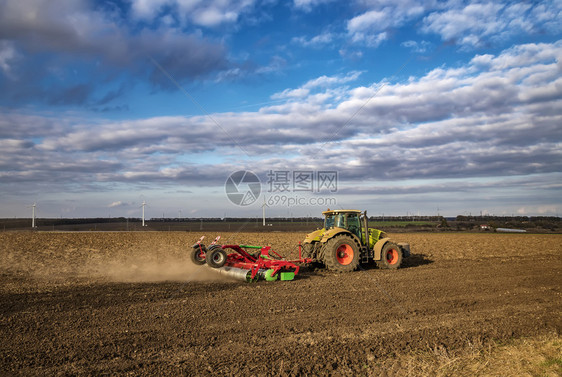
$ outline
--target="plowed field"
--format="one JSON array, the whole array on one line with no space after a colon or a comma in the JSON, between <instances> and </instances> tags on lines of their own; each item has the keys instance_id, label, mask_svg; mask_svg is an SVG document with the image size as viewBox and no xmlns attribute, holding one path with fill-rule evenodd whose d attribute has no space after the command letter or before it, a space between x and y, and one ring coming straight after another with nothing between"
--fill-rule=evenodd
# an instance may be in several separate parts
<instances>
[{"instance_id":1,"label":"plowed field","mask_svg":"<svg viewBox=\"0 0 562 377\"><path fill-rule=\"evenodd\" d=\"M23 375L89 375L93 374L180 375L423 375L429 373L420 362L426 354L443 361L430 374L474 375L485 372L454 367L463 360L454 357L473 350L477 360L485 349L521 339L555 338L554 347L560 348L562 294L562 235L502 234L392 234L396 242L410 242L413 255L399 270L391 271L365 266L355 273L339 274L304 268L294 281L250 284L228 280L203 267L190 264L188 251L200 234L173 232L126 232L120 233L0 233L0 373ZM224 233L223 243L269 244L281 254L296 256L296 245L303 235L299 233ZM541 373L560 373L560 356L556 356ZM414 363L404 364L407 355L423 355Z\"/></svg>"}]
</instances>

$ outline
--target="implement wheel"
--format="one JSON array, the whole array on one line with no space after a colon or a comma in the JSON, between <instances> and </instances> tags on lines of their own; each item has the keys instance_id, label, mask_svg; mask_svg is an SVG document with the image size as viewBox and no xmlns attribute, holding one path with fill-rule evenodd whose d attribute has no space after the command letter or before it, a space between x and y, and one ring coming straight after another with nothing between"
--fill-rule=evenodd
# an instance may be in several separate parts
<instances>
[{"instance_id":1,"label":"implement wheel","mask_svg":"<svg viewBox=\"0 0 562 377\"><path fill-rule=\"evenodd\" d=\"M323 261L325 265L329 270L339 272L351 272L355 270L359 264L360 256L360 252L359 247L356 243L350 236L344 234L335 237L326 242L323 247Z\"/></svg>"},{"instance_id":2,"label":"implement wheel","mask_svg":"<svg viewBox=\"0 0 562 377\"><path fill-rule=\"evenodd\" d=\"M218 268L223 267L227 260L227 255L225 251L219 246L217 246L207 251L206 256L206 261L209 266L214 268Z\"/></svg>"},{"instance_id":3,"label":"implement wheel","mask_svg":"<svg viewBox=\"0 0 562 377\"><path fill-rule=\"evenodd\" d=\"M191 259L194 264L198 265L202 265L206 263L206 250L205 246L200 246L196 244L196 245L193 246L193 249L191 255Z\"/></svg>"},{"instance_id":4,"label":"implement wheel","mask_svg":"<svg viewBox=\"0 0 562 377\"><path fill-rule=\"evenodd\" d=\"M376 262L377 266L382 269L396 269L400 267L403 257L402 252L398 245L392 242L387 242L383 247L381 253L381 260Z\"/></svg>"}]
</instances>

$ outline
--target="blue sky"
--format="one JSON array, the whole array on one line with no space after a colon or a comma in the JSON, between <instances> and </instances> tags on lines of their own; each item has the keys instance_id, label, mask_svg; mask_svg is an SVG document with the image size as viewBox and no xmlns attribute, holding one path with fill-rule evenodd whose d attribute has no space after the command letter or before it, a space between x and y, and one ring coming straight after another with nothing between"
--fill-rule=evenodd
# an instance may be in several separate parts
<instances>
[{"instance_id":1,"label":"blue sky","mask_svg":"<svg viewBox=\"0 0 562 377\"><path fill-rule=\"evenodd\" d=\"M0 1L0 217L29 217L34 201L39 217L141 216L140 204L145 200L147 217L260 216L264 195L270 216L316 216L327 207L367 209L371 215L441 214L560 215L562 211L562 1L486 2L482 1L268 0L128 0L118 1L52 0ZM229 201L224 184L235 171L253 171L261 181L261 191L253 204L240 206ZM337 174L335 186L322 186L324 173ZM241 194L250 187L240 182ZM305 175L310 181L296 181Z\"/></svg>"}]
</instances>

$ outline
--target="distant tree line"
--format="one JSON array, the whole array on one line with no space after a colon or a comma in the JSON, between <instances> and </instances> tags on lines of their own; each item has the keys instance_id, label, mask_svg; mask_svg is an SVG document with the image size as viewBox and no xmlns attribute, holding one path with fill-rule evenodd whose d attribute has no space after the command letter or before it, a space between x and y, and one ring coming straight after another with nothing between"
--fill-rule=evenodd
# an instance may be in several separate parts
<instances>
[{"instance_id":1,"label":"distant tree line","mask_svg":"<svg viewBox=\"0 0 562 377\"><path fill-rule=\"evenodd\" d=\"M176 217L170 218L165 217L157 218L151 218L150 221L155 222L222 222L244 222L260 220L261 222L262 217L258 216L256 217L227 217L221 218L217 217L180 218ZM420 216L411 215L407 216L370 216L369 221L383 222L384 221L390 222L401 221L427 221L440 222L443 218L443 216ZM265 221L272 222L323 222L323 217L267 217Z\"/></svg>"},{"instance_id":2,"label":"distant tree line","mask_svg":"<svg viewBox=\"0 0 562 377\"><path fill-rule=\"evenodd\" d=\"M110 218L36 218L36 225L48 226L86 224L102 223L113 223L134 222L140 222L143 220L139 218L112 217ZM31 224L31 218L20 218L16 219L10 218L0 219L0 224Z\"/></svg>"},{"instance_id":3,"label":"distant tree line","mask_svg":"<svg viewBox=\"0 0 562 377\"><path fill-rule=\"evenodd\" d=\"M208 217L204 218L167 218L163 217L161 218L151 218L150 221L153 222L220 222L229 222L233 223L255 221L262 221L262 217L257 217L245 218L241 217L209 218ZM272 222L295 222L318 221L323 221L323 218L303 217L267 217L265 221Z\"/></svg>"},{"instance_id":4,"label":"distant tree line","mask_svg":"<svg viewBox=\"0 0 562 377\"><path fill-rule=\"evenodd\" d=\"M430 216L409 216L369 216L370 226L385 229L423 231L493 231L497 228L523 229L533 232L562 232L562 219L554 216L472 216L460 215L456 217ZM177 230L181 229L192 230L230 229L231 226L242 229L250 227L259 227L262 231L262 217L233 217L189 218L185 217L161 218L152 218L147 221L147 227L140 227L142 219L137 217L85 218L37 218L35 222L37 230L141 230ZM266 222L273 225L270 229L281 230L307 229L322 226L324 218L316 217L267 217ZM31 229L31 218L5 218L0 220L0 230L21 229Z\"/></svg>"},{"instance_id":5,"label":"distant tree line","mask_svg":"<svg viewBox=\"0 0 562 377\"><path fill-rule=\"evenodd\" d=\"M479 216L469 216L459 215L456 217L456 221L472 222L493 221L503 221L532 222L539 222L543 221L552 222L561 222L562 220L560 217L550 216L493 216L489 215Z\"/></svg>"},{"instance_id":6,"label":"distant tree line","mask_svg":"<svg viewBox=\"0 0 562 377\"><path fill-rule=\"evenodd\" d=\"M533 230L538 230L542 229L555 232L560 230L562 227L562 219L554 216L466 216L458 215L454 225L458 230L469 229L473 229L482 226L489 226L492 230L501 227Z\"/></svg>"}]
</instances>

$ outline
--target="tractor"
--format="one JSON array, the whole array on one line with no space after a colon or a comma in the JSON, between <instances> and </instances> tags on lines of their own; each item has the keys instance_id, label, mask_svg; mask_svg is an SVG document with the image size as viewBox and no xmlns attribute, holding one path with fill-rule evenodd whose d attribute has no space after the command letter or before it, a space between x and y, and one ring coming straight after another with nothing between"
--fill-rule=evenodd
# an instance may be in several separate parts
<instances>
[{"instance_id":1,"label":"tractor","mask_svg":"<svg viewBox=\"0 0 562 377\"><path fill-rule=\"evenodd\" d=\"M368 222L367 211L353 210L328 210L321 213L325 216L324 227L308 234L302 244L302 257L311 259L320 264L324 265L327 269L338 272L350 272L356 270L359 264L374 261L379 268L386 269L395 269L399 268L404 258L410 257L410 246L406 243L395 243L381 230L368 228Z\"/></svg>"}]
</instances>

